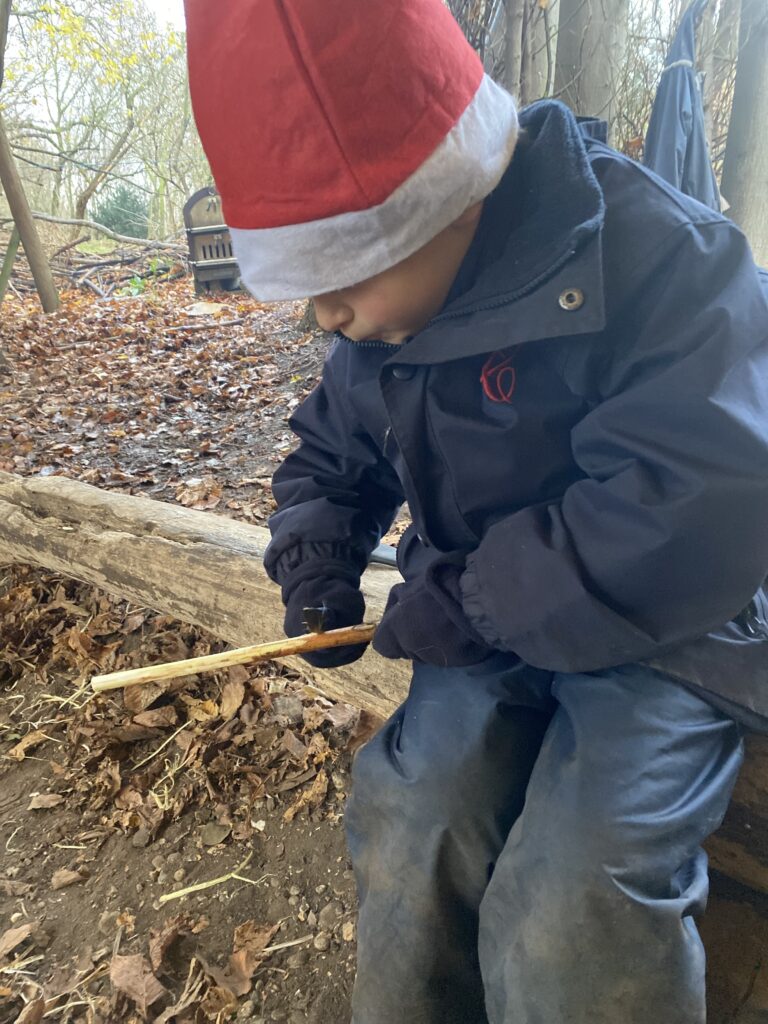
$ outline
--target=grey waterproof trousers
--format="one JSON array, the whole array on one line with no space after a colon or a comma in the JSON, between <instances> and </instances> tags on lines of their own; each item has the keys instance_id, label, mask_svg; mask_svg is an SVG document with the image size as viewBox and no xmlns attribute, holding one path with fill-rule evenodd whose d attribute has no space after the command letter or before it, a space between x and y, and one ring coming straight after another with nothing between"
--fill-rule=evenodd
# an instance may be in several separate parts
<instances>
[{"instance_id":1,"label":"grey waterproof trousers","mask_svg":"<svg viewBox=\"0 0 768 1024\"><path fill-rule=\"evenodd\" d=\"M706 857L700 846L724 816L742 758L741 727L673 680L638 664L584 675L547 674L500 655L469 669L441 669L416 664L409 698L356 758L346 823L360 897L358 971L353 1000L353 1024L705 1024L704 953L694 920L704 907L708 886Z\"/></svg>"}]
</instances>

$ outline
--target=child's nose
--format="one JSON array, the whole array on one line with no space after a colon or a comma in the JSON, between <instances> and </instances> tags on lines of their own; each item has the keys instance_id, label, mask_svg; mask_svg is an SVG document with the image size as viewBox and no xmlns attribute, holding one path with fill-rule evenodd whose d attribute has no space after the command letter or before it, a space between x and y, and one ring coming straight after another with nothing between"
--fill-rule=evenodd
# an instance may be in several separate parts
<instances>
[{"instance_id":1,"label":"child's nose","mask_svg":"<svg viewBox=\"0 0 768 1024\"><path fill-rule=\"evenodd\" d=\"M338 294L333 293L317 297L313 300L317 322L324 331L332 332L340 329L351 322L354 316L353 311L341 298Z\"/></svg>"}]
</instances>

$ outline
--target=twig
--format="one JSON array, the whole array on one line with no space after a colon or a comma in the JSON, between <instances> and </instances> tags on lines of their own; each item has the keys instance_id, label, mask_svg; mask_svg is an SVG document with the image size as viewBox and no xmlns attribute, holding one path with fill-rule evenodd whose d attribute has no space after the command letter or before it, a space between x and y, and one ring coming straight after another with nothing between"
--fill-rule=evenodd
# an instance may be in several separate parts
<instances>
[{"instance_id":1,"label":"twig","mask_svg":"<svg viewBox=\"0 0 768 1024\"><path fill-rule=\"evenodd\" d=\"M363 624L319 633L311 633L296 637L245 647L210 655L95 676L90 680L93 690L98 692L165 679L173 679L205 672L215 671L235 665L253 663L342 646L366 643L372 639L376 626Z\"/></svg>"},{"instance_id":2,"label":"twig","mask_svg":"<svg viewBox=\"0 0 768 1024\"><path fill-rule=\"evenodd\" d=\"M184 723L177 729L152 753L137 764L132 766L131 770L134 771L146 764L160 753L182 730L193 724L190 720Z\"/></svg>"},{"instance_id":3,"label":"twig","mask_svg":"<svg viewBox=\"0 0 768 1024\"><path fill-rule=\"evenodd\" d=\"M243 881L253 885L258 884L269 876L265 875L260 879L255 881L238 875L248 864L253 857L252 851L236 868L224 875L208 881L195 884L177 891L164 894L159 897L159 902L163 903L225 883L231 880Z\"/></svg>"}]
</instances>

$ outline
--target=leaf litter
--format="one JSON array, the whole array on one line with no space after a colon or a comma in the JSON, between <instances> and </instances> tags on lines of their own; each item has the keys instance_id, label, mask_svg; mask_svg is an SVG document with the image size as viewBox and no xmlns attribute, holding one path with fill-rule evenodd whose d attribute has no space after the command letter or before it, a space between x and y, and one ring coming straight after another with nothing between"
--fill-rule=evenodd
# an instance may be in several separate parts
<instances>
[{"instance_id":1,"label":"leaf litter","mask_svg":"<svg viewBox=\"0 0 768 1024\"><path fill-rule=\"evenodd\" d=\"M294 671L267 663L94 696L86 685L91 674L216 652L225 645L204 631L116 599L71 579L22 566L0 569L0 826L6 861L0 874L0 904L10 925L0 937L0 1023L47 1018L78 1024L278 1020L339 1024L346 1020L354 960L354 889L340 828L351 752L377 724L370 716L327 700ZM285 418L311 387L323 362L324 342L298 329L299 303L266 307L242 296L222 296L224 310L191 312L191 285L186 280L154 289L139 299L108 302L73 292L54 317L42 317L31 302L5 302L1 342L12 376L0 377L0 469L24 475L60 475L262 523L273 508L268 477L293 442ZM332 904L342 907L338 920L323 912ZM190 890L165 906L160 897ZM177 330L194 315L194 332Z\"/></svg>"}]
</instances>

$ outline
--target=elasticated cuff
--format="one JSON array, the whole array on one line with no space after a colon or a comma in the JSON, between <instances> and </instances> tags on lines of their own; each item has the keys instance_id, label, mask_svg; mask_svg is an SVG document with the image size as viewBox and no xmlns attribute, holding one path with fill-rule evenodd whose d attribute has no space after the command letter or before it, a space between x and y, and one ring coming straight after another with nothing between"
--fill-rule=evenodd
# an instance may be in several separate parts
<instances>
[{"instance_id":1,"label":"elasticated cuff","mask_svg":"<svg viewBox=\"0 0 768 1024\"><path fill-rule=\"evenodd\" d=\"M299 568L306 563L316 563L324 561L334 562L355 570L359 578L367 565L367 557L364 552L341 542L327 541L311 541L291 546L272 557L268 548L264 561L265 571L272 580L283 586L288 578Z\"/></svg>"},{"instance_id":2,"label":"elasticated cuff","mask_svg":"<svg viewBox=\"0 0 768 1024\"><path fill-rule=\"evenodd\" d=\"M304 562L299 565L282 580L282 602L287 603L298 585L309 579L326 578L346 581L352 588L358 588L361 574L356 567L348 562L330 558L322 559L315 558Z\"/></svg>"},{"instance_id":3,"label":"elasticated cuff","mask_svg":"<svg viewBox=\"0 0 768 1024\"><path fill-rule=\"evenodd\" d=\"M467 567L461 576L459 582L462 598L462 605L465 615L484 642L498 650L503 648L497 629L485 610L482 600L480 586L475 565L470 557L467 562Z\"/></svg>"}]
</instances>

